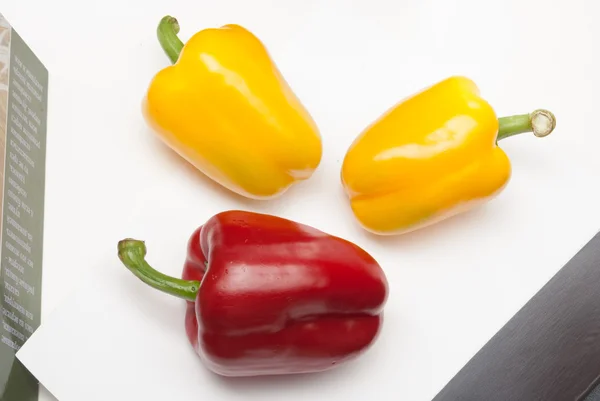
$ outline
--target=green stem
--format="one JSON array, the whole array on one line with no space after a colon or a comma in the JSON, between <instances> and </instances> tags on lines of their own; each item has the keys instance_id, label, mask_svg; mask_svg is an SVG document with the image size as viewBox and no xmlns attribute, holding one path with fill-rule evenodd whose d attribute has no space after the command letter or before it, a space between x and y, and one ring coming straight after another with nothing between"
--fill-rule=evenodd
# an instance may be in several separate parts
<instances>
[{"instance_id":1,"label":"green stem","mask_svg":"<svg viewBox=\"0 0 600 401\"><path fill-rule=\"evenodd\" d=\"M499 129L497 137L497 142L508 137L522 133L533 132L536 137L544 137L550 134L554 129L556 125L556 118L549 110L539 109L527 114L518 115L503 117L499 118Z\"/></svg>"},{"instance_id":2,"label":"green stem","mask_svg":"<svg viewBox=\"0 0 600 401\"><path fill-rule=\"evenodd\" d=\"M161 46L173 64L176 63L184 46L183 42L178 38L177 34L179 33L180 27L177 19L171 16L166 16L161 19L157 29L157 35Z\"/></svg>"},{"instance_id":3,"label":"green stem","mask_svg":"<svg viewBox=\"0 0 600 401\"><path fill-rule=\"evenodd\" d=\"M118 255L123 264L136 276L143 282L156 289L171 295L190 301L195 301L200 285L200 281L185 280L179 279L162 274L151 267L145 260L146 252L146 247L143 241L127 238L118 242Z\"/></svg>"}]
</instances>

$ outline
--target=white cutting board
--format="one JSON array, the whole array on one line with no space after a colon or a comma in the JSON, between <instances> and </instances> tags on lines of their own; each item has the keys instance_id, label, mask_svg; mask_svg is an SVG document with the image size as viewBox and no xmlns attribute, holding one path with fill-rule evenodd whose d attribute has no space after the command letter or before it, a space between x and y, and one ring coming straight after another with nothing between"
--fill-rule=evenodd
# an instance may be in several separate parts
<instances>
[{"instance_id":1,"label":"white cutting board","mask_svg":"<svg viewBox=\"0 0 600 401\"><path fill-rule=\"evenodd\" d=\"M60 401L141 400L147 401L240 400L363 400L367 399L429 401L468 360L600 227L600 194L597 186L600 167L591 157L598 146L596 92L600 86L600 62L589 51L600 31L591 18L598 7L582 0L550 8L543 1L508 1L492 5L471 0L446 1L364 2L358 5L339 0L320 4L278 55L278 64L321 128L324 140L324 159L315 176L274 202L262 203L241 201L201 177L151 138L135 108L129 113L114 112L105 116L127 143L126 149L112 147L111 168L128 172L129 181L123 181L113 195L128 207L127 218L113 221L114 244L78 242L89 258L80 260L86 272L76 286L76 292L62 303L23 347L17 356ZM148 288L129 273L116 258L116 242L125 236L147 240L149 262L167 274L180 275L189 234L211 216L225 209L244 209L275 214L303 222L360 244L382 264L391 286L383 333L373 348L356 362L325 374L274 378L222 379L206 370L187 343L183 327L184 308L182 302ZM478 210L412 234L393 238L376 238L365 233L353 220L339 184L339 171L345 150L362 128L395 102L453 73L472 77L500 115L523 113L541 107L552 109L559 120L556 130L549 138L537 139L528 134L501 143L513 163L513 176L508 188L496 199ZM137 89L144 86L146 75L129 77ZM142 93L134 93L112 102L129 101ZM110 220L111 209L95 211ZM127 93L129 86L121 84L119 89ZM159 52L155 46L144 52Z\"/></svg>"}]
</instances>

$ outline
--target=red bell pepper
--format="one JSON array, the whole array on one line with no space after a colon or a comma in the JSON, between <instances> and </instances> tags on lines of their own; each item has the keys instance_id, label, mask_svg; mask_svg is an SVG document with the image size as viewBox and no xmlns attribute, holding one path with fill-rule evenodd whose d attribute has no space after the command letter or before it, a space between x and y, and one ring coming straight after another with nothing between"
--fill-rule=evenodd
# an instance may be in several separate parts
<instances>
[{"instance_id":1,"label":"red bell pepper","mask_svg":"<svg viewBox=\"0 0 600 401\"><path fill-rule=\"evenodd\" d=\"M133 274L152 287L188 301L185 323L188 340L209 369L223 376L251 376L315 372L328 370L357 357L373 344L381 329L384 305L388 295L388 284L383 271L374 258L355 244L305 225L270 215L240 211L227 211L214 216L193 232L188 244L188 253L181 279L166 276L151 268L145 260L146 250L144 241L125 239L118 243L118 257Z\"/></svg>"}]
</instances>

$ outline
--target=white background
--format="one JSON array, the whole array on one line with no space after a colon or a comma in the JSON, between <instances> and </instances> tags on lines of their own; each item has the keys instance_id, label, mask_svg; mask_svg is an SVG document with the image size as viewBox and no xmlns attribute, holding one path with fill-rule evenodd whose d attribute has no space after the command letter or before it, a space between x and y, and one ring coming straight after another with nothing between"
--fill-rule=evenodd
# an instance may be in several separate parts
<instances>
[{"instance_id":1,"label":"white background","mask_svg":"<svg viewBox=\"0 0 600 401\"><path fill-rule=\"evenodd\" d=\"M375 392L380 399L430 400L488 339L600 228L598 177L600 173L597 93L600 88L600 61L595 52L600 35L598 2L581 0L551 3L546 0L484 2L475 0L337 1L105 1L100 2L22 0L3 2L1 11L51 71L50 89L43 308L49 334L39 337L27 356L42 380L62 401L113 399L163 400L168 388L185 387L178 400L212 399L229 400L277 399L283 391L288 399L364 400ZM114 250L118 239L135 235L147 241L150 261L166 273L179 274L189 233L213 214L231 207L266 212L295 219L359 243L379 260L388 275L391 289L383 335L369 354L352 366L314 378L226 382L202 371L185 343L182 305L139 284L119 264ZM153 74L169 63L156 42L155 26L165 13L179 18L184 40L201 28L234 22L248 27L263 40L288 80L318 122L324 141L324 160L314 177L273 202L261 203L240 200L202 178L152 136L140 116L140 100ZM523 113L542 106L555 112L559 123L552 136L539 140L528 134L501 142L513 163L513 178L501 196L476 211L416 233L397 238L373 238L355 224L339 185L339 170L345 150L364 126L398 100L453 73L472 77L499 115ZM78 307L71 300L62 310L89 310L88 315L63 319L59 309L54 320L47 317L75 289ZM145 338L151 338L156 349L148 353ZM154 364L136 359L155 354ZM42 401L53 398L43 389Z\"/></svg>"}]
</instances>

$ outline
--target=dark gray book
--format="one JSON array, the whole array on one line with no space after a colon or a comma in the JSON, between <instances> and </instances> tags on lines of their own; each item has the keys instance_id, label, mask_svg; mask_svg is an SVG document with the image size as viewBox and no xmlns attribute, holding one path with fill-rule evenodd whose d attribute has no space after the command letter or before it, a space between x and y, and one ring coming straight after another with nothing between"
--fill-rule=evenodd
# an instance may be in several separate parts
<instances>
[{"instance_id":1,"label":"dark gray book","mask_svg":"<svg viewBox=\"0 0 600 401\"><path fill-rule=\"evenodd\" d=\"M600 374L600 233L598 233L534 296L524 306L456 375L437 395L432 401L600 401L600 386L596 388Z\"/></svg>"},{"instance_id":2,"label":"dark gray book","mask_svg":"<svg viewBox=\"0 0 600 401\"><path fill-rule=\"evenodd\" d=\"M14 355L39 326L41 309L43 239L48 89L49 74L46 68L6 19L0 13L0 309L1 313L0 336L0 401L36 401L38 397L38 382Z\"/></svg>"}]
</instances>

